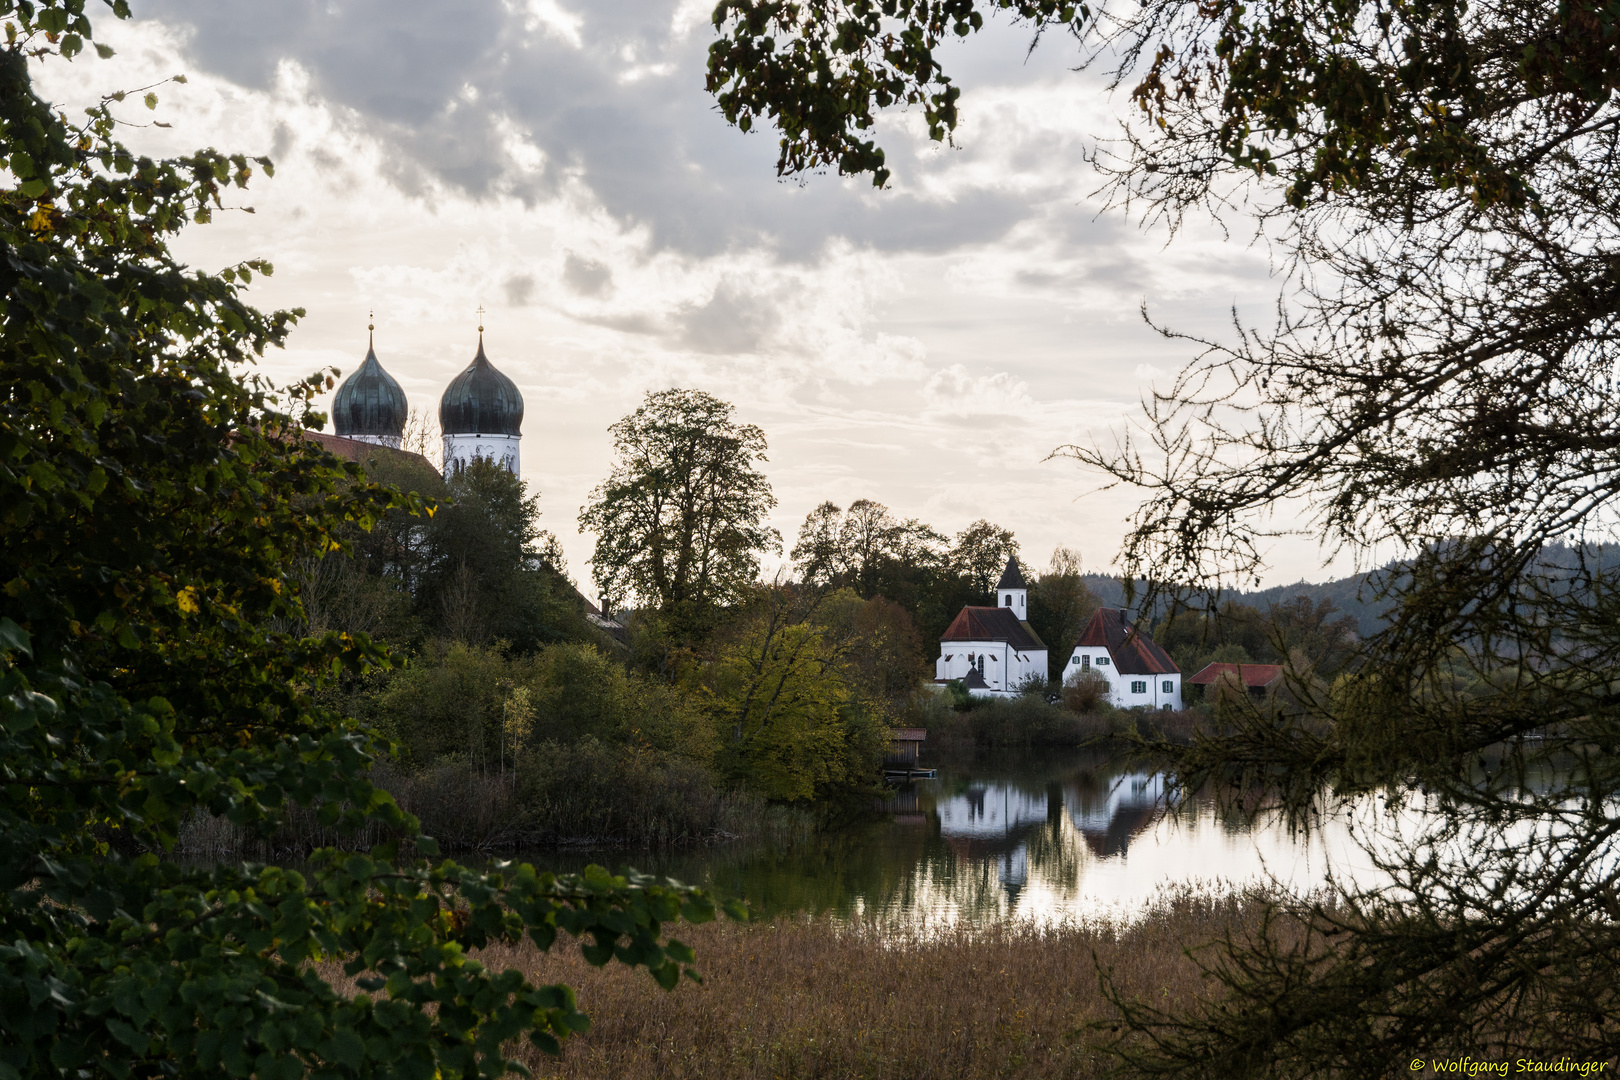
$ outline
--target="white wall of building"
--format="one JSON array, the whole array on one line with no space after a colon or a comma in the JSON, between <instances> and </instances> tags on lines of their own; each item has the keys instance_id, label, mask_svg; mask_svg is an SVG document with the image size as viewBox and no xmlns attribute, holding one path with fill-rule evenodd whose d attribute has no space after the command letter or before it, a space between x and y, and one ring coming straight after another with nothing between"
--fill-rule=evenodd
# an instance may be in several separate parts
<instances>
[{"instance_id":1,"label":"white wall of building","mask_svg":"<svg viewBox=\"0 0 1620 1080\"><path fill-rule=\"evenodd\" d=\"M1116 775L1100 798L1093 794L1066 789L1064 793L1065 808L1076 828L1083 833L1104 833L1118 816L1137 810L1157 808L1166 805L1168 797L1165 772L1132 771Z\"/></svg>"},{"instance_id":2,"label":"white wall of building","mask_svg":"<svg viewBox=\"0 0 1620 1080\"><path fill-rule=\"evenodd\" d=\"M465 467L476 457L483 457L499 463L514 475L520 475L519 458L519 447L521 436L480 434L453 434L443 436L444 452L443 472L447 476Z\"/></svg>"},{"instance_id":3,"label":"white wall of building","mask_svg":"<svg viewBox=\"0 0 1620 1080\"><path fill-rule=\"evenodd\" d=\"M1005 607L1012 611L1019 621L1026 621L1028 617L1027 602L1027 589L999 589L996 602L998 607Z\"/></svg>"},{"instance_id":4,"label":"white wall of building","mask_svg":"<svg viewBox=\"0 0 1620 1080\"><path fill-rule=\"evenodd\" d=\"M1033 675L1046 676L1047 655L1045 650L1018 650L1008 643L991 641L971 642L941 642L941 653L936 662L936 678L942 680L960 679L967 675L970 663L981 671L990 690L996 693L1016 693L1026 680Z\"/></svg>"},{"instance_id":5,"label":"white wall of building","mask_svg":"<svg viewBox=\"0 0 1620 1080\"><path fill-rule=\"evenodd\" d=\"M1159 674L1120 674L1108 650L1100 647L1076 646L1065 668L1063 679L1066 684L1088 674L1096 674L1108 679L1110 704L1122 708L1137 707L1183 709L1181 673Z\"/></svg>"}]
</instances>

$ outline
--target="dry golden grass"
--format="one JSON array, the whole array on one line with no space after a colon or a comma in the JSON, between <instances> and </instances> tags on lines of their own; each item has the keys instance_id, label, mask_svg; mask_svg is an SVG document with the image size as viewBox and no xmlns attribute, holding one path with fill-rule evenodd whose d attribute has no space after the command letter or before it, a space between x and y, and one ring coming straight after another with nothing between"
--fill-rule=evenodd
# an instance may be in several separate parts
<instances>
[{"instance_id":1,"label":"dry golden grass","mask_svg":"<svg viewBox=\"0 0 1620 1080\"><path fill-rule=\"evenodd\" d=\"M565 982L579 990L581 1007L593 1020L589 1033L570 1039L560 1060L525 1047L524 1059L539 1077L580 1078L700 1077L754 1080L1090 1077L1101 1071L1087 1025L1110 1016L1092 958L1113 969L1122 990L1167 1004L1190 999L1203 985L1183 946L1213 939L1228 925L1249 923L1256 909L1238 897L1211 901L1184 896L1160 903L1146 918L1123 928L1103 924L1041 931L1025 928L957 929L899 939L824 919L791 918L753 925L722 924L680 928L676 935L695 947L706 983L661 992L646 974L616 965L596 970L564 943L547 955L530 948L489 949L480 957L493 968L518 967L536 982Z\"/></svg>"}]
</instances>

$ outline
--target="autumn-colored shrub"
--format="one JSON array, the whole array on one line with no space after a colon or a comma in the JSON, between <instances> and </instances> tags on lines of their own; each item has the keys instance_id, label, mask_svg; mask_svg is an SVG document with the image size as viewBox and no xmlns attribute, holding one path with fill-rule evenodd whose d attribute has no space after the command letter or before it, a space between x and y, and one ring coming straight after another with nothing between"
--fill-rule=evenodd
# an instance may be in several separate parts
<instances>
[{"instance_id":1,"label":"autumn-colored shrub","mask_svg":"<svg viewBox=\"0 0 1620 1080\"><path fill-rule=\"evenodd\" d=\"M1064 684L1062 698L1064 707L1077 714L1092 714L1107 704L1110 691L1110 684L1106 678L1093 672L1079 677Z\"/></svg>"}]
</instances>

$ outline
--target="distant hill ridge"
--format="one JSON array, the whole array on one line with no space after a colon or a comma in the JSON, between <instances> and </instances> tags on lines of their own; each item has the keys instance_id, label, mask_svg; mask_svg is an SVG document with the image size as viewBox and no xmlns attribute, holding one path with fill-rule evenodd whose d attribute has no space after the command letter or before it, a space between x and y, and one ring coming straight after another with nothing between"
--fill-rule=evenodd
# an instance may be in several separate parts
<instances>
[{"instance_id":1,"label":"distant hill ridge","mask_svg":"<svg viewBox=\"0 0 1620 1080\"><path fill-rule=\"evenodd\" d=\"M1364 638L1382 629L1390 602L1375 598L1374 577L1397 571L1400 564L1392 562L1377 569L1320 583L1300 582L1249 591L1233 589L1221 592L1222 600L1248 604L1263 611L1272 605L1303 596L1315 602L1328 598L1342 612L1356 618L1358 631ZM1563 544L1549 544L1543 551L1543 566L1570 569L1578 564L1583 553L1589 566L1611 570L1620 567L1620 545L1588 544L1582 549ZM1103 574L1089 573L1082 576L1089 589L1104 606L1125 607L1125 593L1121 578Z\"/></svg>"},{"instance_id":2,"label":"distant hill ridge","mask_svg":"<svg viewBox=\"0 0 1620 1080\"><path fill-rule=\"evenodd\" d=\"M1250 605L1263 611L1272 605L1304 596L1314 602L1329 598L1341 612L1356 618L1358 632L1364 636L1374 633L1381 627L1388 603L1375 603L1369 579L1375 571L1367 574L1355 575L1320 583L1300 582L1257 590L1222 590L1222 602L1235 602ZM1108 575L1089 573L1082 575L1086 585L1104 606L1126 607L1126 600L1122 579Z\"/></svg>"}]
</instances>

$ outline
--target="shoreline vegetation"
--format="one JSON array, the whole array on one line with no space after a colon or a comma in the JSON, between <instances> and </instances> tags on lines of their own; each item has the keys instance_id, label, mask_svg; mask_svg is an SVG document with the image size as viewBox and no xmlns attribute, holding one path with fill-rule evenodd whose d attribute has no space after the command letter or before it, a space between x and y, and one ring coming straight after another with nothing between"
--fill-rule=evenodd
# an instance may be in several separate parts
<instances>
[{"instance_id":1,"label":"shoreline vegetation","mask_svg":"<svg viewBox=\"0 0 1620 1080\"><path fill-rule=\"evenodd\" d=\"M1010 698L977 699L966 709L952 708L944 695L935 695L919 704L916 723L928 731L927 749L935 753L959 753L974 747L1012 747L1049 748L1117 744L1134 733L1178 743L1188 743L1196 726L1210 723L1211 713L1198 707L1180 710L1115 709L1098 702L1082 712L1032 693Z\"/></svg>"},{"instance_id":2,"label":"shoreline vegetation","mask_svg":"<svg viewBox=\"0 0 1620 1080\"><path fill-rule=\"evenodd\" d=\"M392 762L378 762L370 776L405 812L414 814L446 854L490 854L575 847L659 849L732 842L790 845L808 838L817 828L817 815L805 806L772 804L753 792L719 789L704 770L684 761L660 762L651 754L625 753L590 739L580 746L552 748L535 756L547 762L539 775L482 773L463 762L444 762L416 772L405 772ZM362 851L393 838L374 823L359 831L344 831L321 824L318 806L288 808L282 827L267 838L206 814L193 815L182 827L173 854L183 858L247 858L262 861L297 859L323 847Z\"/></svg>"},{"instance_id":3,"label":"shoreline vegetation","mask_svg":"<svg viewBox=\"0 0 1620 1080\"><path fill-rule=\"evenodd\" d=\"M587 848L654 850L737 842L789 846L809 839L845 804L865 806L880 790L875 772L870 787L853 787L842 800L782 803L736 785L727 786L706 763L640 743L623 746L587 734L574 743L546 741L514 753L512 762L477 763L469 753L434 756L418 766L387 757L376 762L368 775L448 853L503 854L528 850ZM953 708L948 697L922 692L896 726L919 726L928 730L926 757L937 761L971 754L980 749L1069 748L1114 743L1133 733L1185 743L1204 714L1197 709L1157 712L1103 709L1081 715L1033 694L1011 699L979 699L966 709ZM323 846L361 852L395 837L374 821L358 831L345 831L322 823L319 804L287 807L281 827L268 836L198 811L182 825L173 854L178 857L274 861L300 858Z\"/></svg>"},{"instance_id":4,"label":"shoreline vegetation","mask_svg":"<svg viewBox=\"0 0 1620 1080\"><path fill-rule=\"evenodd\" d=\"M643 608L616 608L613 623L593 624L568 577L555 538L539 525L539 495L517 476L482 458L444 478L419 456L378 450L360 464L368 478L416 492L441 511L425 518L388 510L368 530L345 528L355 558L325 558L296 568L306 633L369 634L402 663L390 669L345 674L315 692L317 704L382 737L368 775L450 853L499 854L575 847L664 849L744 840L791 844L882 794L881 767L894 728L926 728L925 760L984 748L1128 746L1131 734L1187 743L1199 714L1113 710L1094 686L1062 686L1068 652L1097 606L1074 552L1059 547L1043 574L1028 566L1031 623L1053 649L1046 682L1013 699L970 699L959 686L933 687L932 645L963 605L979 603L1019 548L1012 531L978 520L952 539L917 521L899 522L883 505L860 499L845 511L828 502L807 517L793 550L796 581L759 582L748 559L683 602L630 589ZM1298 654L1324 660L1346 631L1331 606L1302 603L1261 612L1236 605L1218 620L1182 615L1160 627L1181 664ZM188 859L296 860L323 846L359 852L396 837L376 822L349 836L323 824L318 806L288 806L276 831L239 828L199 810L181 828L176 854ZM617 433L626 439L657 416L700 442L731 422L731 406L697 391L654 393ZM628 589L641 547L618 551Z\"/></svg>"}]
</instances>

